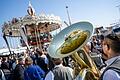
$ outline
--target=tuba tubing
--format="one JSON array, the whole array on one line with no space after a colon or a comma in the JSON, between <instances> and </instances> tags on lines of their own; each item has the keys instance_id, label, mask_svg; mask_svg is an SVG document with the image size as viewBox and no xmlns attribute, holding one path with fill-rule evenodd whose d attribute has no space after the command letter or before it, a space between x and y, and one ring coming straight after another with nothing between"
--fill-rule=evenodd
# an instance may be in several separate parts
<instances>
[{"instance_id":1,"label":"tuba tubing","mask_svg":"<svg viewBox=\"0 0 120 80\"><path fill-rule=\"evenodd\" d=\"M86 49L84 45L83 49L84 53L88 60L89 65L90 67L97 77L100 77L100 72L92 59L87 52L87 51Z\"/></svg>"},{"instance_id":2,"label":"tuba tubing","mask_svg":"<svg viewBox=\"0 0 120 80\"><path fill-rule=\"evenodd\" d=\"M90 58L90 56L88 55L88 53L85 52L85 49L83 49L84 53L82 53L84 57L87 57L85 59L88 59L84 61L82 58L80 57L77 52L71 55L71 57L73 59L73 61L75 61L80 66L80 69L78 69L79 67L77 66L77 68L74 69L81 70L79 71L79 74L81 76L82 79L81 80L86 80L85 78L87 78L87 80L98 80L100 76L100 73L92 59ZM75 70L74 72L74 77L77 77L78 73L77 73L78 71ZM87 75L90 75L90 76L87 76ZM91 77L91 76L93 76ZM78 79L78 80L80 80ZM86 62L87 61L87 62ZM76 71L76 72L75 71Z\"/></svg>"}]
</instances>

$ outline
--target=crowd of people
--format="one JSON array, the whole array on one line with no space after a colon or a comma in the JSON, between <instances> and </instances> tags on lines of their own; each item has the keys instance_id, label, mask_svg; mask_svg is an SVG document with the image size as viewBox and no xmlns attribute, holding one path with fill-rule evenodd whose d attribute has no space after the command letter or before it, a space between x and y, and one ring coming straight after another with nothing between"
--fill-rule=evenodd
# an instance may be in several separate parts
<instances>
[{"instance_id":1,"label":"crowd of people","mask_svg":"<svg viewBox=\"0 0 120 80\"><path fill-rule=\"evenodd\" d=\"M0 63L1 67L1 79L4 80L53 80L54 77L56 77L56 80L64 80L63 79L65 76L66 78L65 80L72 80L73 78L72 72L72 68L63 66L63 59L57 58L52 58L48 55L46 51L42 51L39 49L38 48L36 49L33 48L32 51L27 51L24 53L17 55L13 55L11 59L11 56L7 57L3 57L0 59L1 65ZM61 74L56 74L60 72L61 72L63 73ZM59 77L60 75L62 76L58 79L58 75ZM59 72L58 71L54 71L55 70L59 70ZM50 72L48 71L52 71L53 72ZM69 73L68 71L69 69ZM62 75L63 74L65 75Z\"/></svg>"},{"instance_id":2,"label":"crowd of people","mask_svg":"<svg viewBox=\"0 0 120 80\"><path fill-rule=\"evenodd\" d=\"M0 68L1 66L0 73L0 79L3 80L75 80L74 72L74 68L72 62L72 58L71 60L70 56L63 58L54 58L50 57L46 50L41 50L37 48L32 48L32 50L31 51L27 51L18 55L16 55L5 57L1 57L0 60ZM120 28L115 28L117 29L113 29L110 33L105 35L93 36L90 41L86 44L87 52L91 57L100 71L101 73L101 75L100 80L120 80L120 37L119 30Z\"/></svg>"}]
</instances>

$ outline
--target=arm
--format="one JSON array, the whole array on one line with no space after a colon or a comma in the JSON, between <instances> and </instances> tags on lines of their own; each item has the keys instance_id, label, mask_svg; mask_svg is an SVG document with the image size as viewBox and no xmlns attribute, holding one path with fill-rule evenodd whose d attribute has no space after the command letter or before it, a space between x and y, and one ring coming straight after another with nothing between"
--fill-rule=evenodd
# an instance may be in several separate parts
<instances>
[{"instance_id":1,"label":"arm","mask_svg":"<svg viewBox=\"0 0 120 80\"><path fill-rule=\"evenodd\" d=\"M30 80L26 69L24 72L24 80Z\"/></svg>"},{"instance_id":2,"label":"arm","mask_svg":"<svg viewBox=\"0 0 120 80\"><path fill-rule=\"evenodd\" d=\"M37 65L37 69L40 74L41 75L45 75L45 72L38 66Z\"/></svg>"}]
</instances>

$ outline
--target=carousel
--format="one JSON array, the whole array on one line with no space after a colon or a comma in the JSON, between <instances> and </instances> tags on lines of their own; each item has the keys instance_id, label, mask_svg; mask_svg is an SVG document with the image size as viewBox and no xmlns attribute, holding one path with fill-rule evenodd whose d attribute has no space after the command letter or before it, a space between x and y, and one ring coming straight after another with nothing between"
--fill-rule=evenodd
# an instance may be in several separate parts
<instances>
[{"instance_id":1,"label":"carousel","mask_svg":"<svg viewBox=\"0 0 120 80\"><path fill-rule=\"evenodd\" d=\"M42 49L44 44L50 42L53 36L50 34L51 32L61 28L61 20L59 16L54 16L53 14L49 15L47 15L43 13L39 14L41 15L36 15L35 11L30 2L29 1L29 5L27 11L28 15L24 16L25 17L14 18L10 21L4 23L2 29L2 31L5 36L12 37L20 37L20 41L22 46L27 46L27 47L31 46L38 47L41 49Z\"/></svg>"}]
</instances>

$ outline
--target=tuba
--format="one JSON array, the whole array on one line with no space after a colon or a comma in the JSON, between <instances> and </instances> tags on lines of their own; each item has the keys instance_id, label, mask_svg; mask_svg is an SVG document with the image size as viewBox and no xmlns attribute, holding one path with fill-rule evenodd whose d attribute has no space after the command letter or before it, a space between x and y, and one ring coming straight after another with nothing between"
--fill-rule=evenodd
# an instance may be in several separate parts
<instances>
[{"instance_id":1,"label":"tuba","mask_svg":"<svg viewBox=\"0 0 120 80\"><path fill-rule=\"evenodd\" d=\"M68 56L70 56L73 60L76 66L75 67L74 75L76 80L98 80L100 76L100 73L95 64L89 55L86 50L85 45L88 41L93 33L93 25L91 23L87 22L80 22L73 24L64 29L54 37L48 48L48 53L51 57L58 58L62 58ZM82 53L82 57L81 55Z\"/></svg>"}]
</instances>

